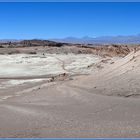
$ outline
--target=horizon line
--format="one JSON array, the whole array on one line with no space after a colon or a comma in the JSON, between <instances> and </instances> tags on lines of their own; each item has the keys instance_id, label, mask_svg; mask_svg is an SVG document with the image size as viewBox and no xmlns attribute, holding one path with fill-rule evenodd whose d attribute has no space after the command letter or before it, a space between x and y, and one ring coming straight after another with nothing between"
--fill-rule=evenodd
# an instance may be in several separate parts
<instances>
[{"instance_id":1,"label":"horizon line","mask_svg":"<svg viewBox=\"0 0 140 140\"><path fill-rule=\"evenodd\" d=\"M43 40L56 39L74 38L80 39L85 38L94 38L107 37L123 37L136 36L140 36L140 33L136 34L130 35L107 35L95 36L91 36L87 35L79 37L73 36L59 37L61 38L56 37L50 38L42 38L38 37L24 38L0 38L0 40L30 40L28 39L33 40L34 39Z\"/></svg>"}]
</instances>

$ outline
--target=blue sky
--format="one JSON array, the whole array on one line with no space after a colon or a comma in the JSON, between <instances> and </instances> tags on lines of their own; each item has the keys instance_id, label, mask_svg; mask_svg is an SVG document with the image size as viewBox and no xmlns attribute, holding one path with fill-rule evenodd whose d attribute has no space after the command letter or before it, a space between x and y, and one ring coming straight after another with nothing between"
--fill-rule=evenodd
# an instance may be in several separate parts
<instances>
[{"instance_id":1,"label":"blue sky","mask_svg":"<svg viewBox=\"0 0 140 140\"><path fill-rule=\"evenodd\" d=\"M0 39L26 39L39 38L43 39L54 38L62 38L70 36L78 37L89 36L94 37L98 36L102 36L131 35L140 34L140 3L0 3Z\"/></svg>"}]
</instances>

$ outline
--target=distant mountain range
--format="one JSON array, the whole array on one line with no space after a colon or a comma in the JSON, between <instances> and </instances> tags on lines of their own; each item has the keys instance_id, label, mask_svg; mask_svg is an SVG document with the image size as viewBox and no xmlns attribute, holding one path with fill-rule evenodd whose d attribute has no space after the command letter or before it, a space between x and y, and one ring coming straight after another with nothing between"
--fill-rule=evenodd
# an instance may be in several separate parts
<instances>
[{"instance_id":1,"label":"distant mountain range","mask_svg":"<svg viewBox=\"0 0 140 140\"><path fill-rule=\"evenodd\" d=\"M108 36L94 37L96 38L86 36L81 38L69 37L62 39L51 39L51 40L59 42L72 43L88 44L140 44L140 33L139 35L125 36Z\"/></svg>"},{"instance_id":2,"label":"distant mountain range","mask_svg":"<svg viewBox=\"0 0 140 140\"><path fill-rule=\"evenodd\" d=\"M18 42L22 40L12 39L0 39L0 43L4 43L13 42Z\"/></svg>"},{"instance_id":3,"label":"distant mountain range","mask_svg":"<svg viewBox=\"0 0 140 140\"><path fill-rule=\"evenodd\" d=\"M69 37L61 39L47 39L49 40L57 42L66 43L82 44L140 44L140 34L136 35L126 36L107 36L95 37L91 37L87 36L80 38L73 37ZM18 42L22 40L10 39L2 39L1 41L0 39L0 43L9 42ZM42 40L44 40L43 38Z\"/></svg>"}]
</instances>

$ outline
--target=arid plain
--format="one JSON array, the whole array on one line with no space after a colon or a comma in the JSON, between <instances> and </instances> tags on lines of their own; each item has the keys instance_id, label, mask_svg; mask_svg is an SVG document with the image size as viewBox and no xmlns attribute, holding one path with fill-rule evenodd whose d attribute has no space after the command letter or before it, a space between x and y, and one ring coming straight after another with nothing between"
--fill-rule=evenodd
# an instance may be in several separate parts
<instances>
[{"instance_id":1,"label":"arid plain","mask_svg":"<svg viewBox=\"0 0 140 140\"><path fill-rule=\"evenodd\" d=\"M51 42L48 44L45 42L35 40L33 41L26 41L19 43L2 44L0 51L0 130L0 137L82 137L140 137L140 112L139 110L140 104L140 49L139 45L116 45L88 46L77 44L63 44Z\"/></svg>"}]
</instances>

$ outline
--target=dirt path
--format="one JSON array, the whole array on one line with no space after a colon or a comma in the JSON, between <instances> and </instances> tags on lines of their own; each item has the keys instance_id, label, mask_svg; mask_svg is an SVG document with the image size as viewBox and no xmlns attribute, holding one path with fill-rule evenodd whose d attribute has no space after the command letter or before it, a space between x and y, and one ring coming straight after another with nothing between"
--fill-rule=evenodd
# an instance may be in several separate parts
<instances>
[{"instance_id":1,"label":"dirt path","mask_svg":"<svg viewBox=\"0 0 140 140\"><path fill-rule=\"evenodd\" d=\"M77 74L75 75L80 74L78 72L74 72L74 71L69 69L69 70L65 68L66 63L65 65L65 63L66 62L57 57L55 57L56 59L62 63L62 69L68 73L72 74L70 75Z\"/></svg>"}]
</instances>

